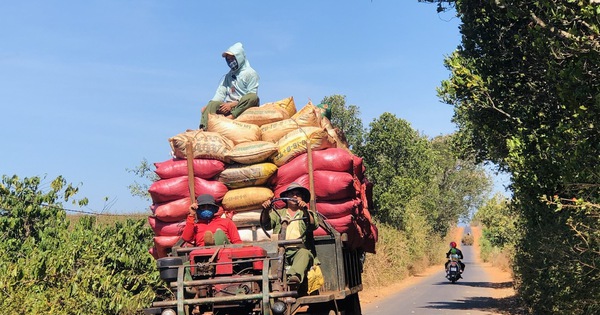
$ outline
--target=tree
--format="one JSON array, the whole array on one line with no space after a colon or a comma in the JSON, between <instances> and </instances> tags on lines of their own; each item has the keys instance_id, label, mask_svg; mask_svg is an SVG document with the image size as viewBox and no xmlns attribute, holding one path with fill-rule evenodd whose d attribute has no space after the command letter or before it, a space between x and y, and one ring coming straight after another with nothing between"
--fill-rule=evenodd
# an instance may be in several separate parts
<instances>
[{"instance_id":1,"label":"tree","mask_svg":"<svg viewBox=\"0 0 600 315\"><path fill-rule=\"evenodd\" d=\"M518 213L511 205L510 200L500 194L496 194L481 207L477 211L472 221L480 222L483 226L485 236L490 242L492 246L503 247L513 244L517 241L516 236L518 220Z\"/></svg>"},{"instance_id":2,"label":"tree","mask_svg":"<svg viewBox=\"0 0 600 315\"><path fill-rule=\"evenodd\" d=\"M359 151L367 167L367 175L374 185L373 193L376 212L380 219L396 226L401 226L404 208L410 199L424 191L431 176L430 170L433 163L433 157L427 139L412 128L409 123L389 113L384 113L370 124L370 128L365 137L365 144Z\"/></svg>"},{"instance_id":3,"label":"tree","mask_svg":"<svg viewBox=\"0 0 600 315\"><path fill-rule=\"evenodd\" d=\"M454 141L455 135L436 136L430 141L434 159L431 183L427 186L422 203L429 209L429 220L434 230L445 236L449 227L460 219L468 221L471 214L487 199L492 186L492 181L481 164L476 163L474 158L465 156L460 159Z\"/></svg>"},{"instance_id":4,"label":"tree","mask_svg":"<svg viewBox=\"0 0 600 315\"><path fill-rule=\"evenodd\" d=\"M351 149L355 151L362 146L364 139L364 130L361 118L359 118L360 114L359 106L353 105L346 106L346 100L344 95L335 95L326 97L320 102L323 104L328 104L331 109L331 122L333 126L342 130Z\"/></svg>"},{"instance_id":5,"label":"tree","mask_svg":"<svg viewBox=\"0 0 600 315\"><path fill-rule=\"evenodd\" d=\"M520 230L522 234L515 255L515 274L518 278L518 291L526 305L533 313L594 313L600 311L600 257L598 250L600 218L599 210L600 196L600 149L595 139L599 139L600 109L600 11L598 5L589 1L529 1L421 0L438 4L438 8L454 7L461 22L462 45L445 62L452 76L443 82L439 92L442 99L455 107L454 121L459 125L459 137L465 153L473 153L480 160L493 161L512 175L513 204L523 220Z\"/></svg>"},{"instance_id":6,"label":"tree","mask_svg":"<svg viewBox=\"0 0 600 315\"><path fill-rule=\"evenodd\" d=\"M128 186L129 189L132 196L136 196L149 201L151 200L148 190L151 184L159 179L157 175L152 171L151 167L146 158L143 158L139 165L133 169L126 169L129 173L133 173L137 177L138 177L142 180L142 184L136 181Z\"/></svg>"}]
</instances>

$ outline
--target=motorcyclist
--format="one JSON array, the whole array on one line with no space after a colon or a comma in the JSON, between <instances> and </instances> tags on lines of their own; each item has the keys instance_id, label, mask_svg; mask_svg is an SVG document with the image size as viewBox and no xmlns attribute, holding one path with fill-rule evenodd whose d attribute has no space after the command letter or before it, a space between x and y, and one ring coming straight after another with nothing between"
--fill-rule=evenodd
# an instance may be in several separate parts
<instances>
[{"instance_id":1,"label":"motorcyclist","mask_svg":"<svg viewBox=\"0 0 600 315\"><path fill-rule=\"evenodd\" d=\"M448 260L445 264L446 274L448 271L448 267L451 262L450 255L454 254L457 255L458 259L458 263L460 266L460 273L462 274L465 268L465 264L460 261L463 259L463 255L461 250L457 248L457 243L453 241L451 242L450 243L450 248L448 252L446 254L446 258L448 258Z\"/></svg>"}]
</instances>

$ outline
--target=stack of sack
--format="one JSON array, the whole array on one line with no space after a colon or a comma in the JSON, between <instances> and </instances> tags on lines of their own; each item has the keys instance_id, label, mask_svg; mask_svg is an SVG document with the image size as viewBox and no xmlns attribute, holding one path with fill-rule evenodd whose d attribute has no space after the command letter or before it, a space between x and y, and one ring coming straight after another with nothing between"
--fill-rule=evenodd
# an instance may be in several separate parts
<instances>
[{"instance_id":1,"label":"stack of sack","mask_svg":"<svg viewBox=\"0 0 600 315\"><path fill-rule=\"evenodd\" d=\"M268 239L261 229L257 229L263 202L279 195L291 182L297 182L308 188L307 143L311 144L313 155L314 178L317 209L335 229L348 235L348 246L374 253L377 232L369 213L371 205L370 185L364 176L364 167L361 159L350 152L325 115L325 109L309 103L297 113L293 97L249 109L233 120L217 115L209 115L207 131L187 131L169 139L175 158L155 165L159 179L149 189L153 204L151 208L154 214L149 217L149 223L155 232L154 247L150 252L157 258L166 256L168 249L178 241L183 230L191 201L188 186L186 144L192 141L195 196L206 193L211 194L221 206L218 215L230 217L236 223L242 240L248 242ZM322 235L326 232L319 229L315 234Z\"/></svg>"}]
</instances>

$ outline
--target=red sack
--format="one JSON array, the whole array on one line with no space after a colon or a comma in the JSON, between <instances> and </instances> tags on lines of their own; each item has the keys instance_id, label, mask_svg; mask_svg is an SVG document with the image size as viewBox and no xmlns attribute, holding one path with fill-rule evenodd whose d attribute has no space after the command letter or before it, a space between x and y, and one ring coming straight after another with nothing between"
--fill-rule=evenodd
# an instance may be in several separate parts
<instances>
[{"instance_id":1,"label":"red sack","mask_svg":"<svg viewBox=\"0 0 600 315\"><path fill-rule=\"evenodd\" d=\"M174 178L166 179L162 179L155 182L150 186L149 190L153 203L158 204L189 197L188 176L180 176ZM228 189L223 183L215 180L207 180L196 177L194 179L194 190L196 197L201 194L209 194L213 196L217 202L220 202Z\"/></svg>"},{"instance_id":2,"label":"red sack","mask_svg":"<svg viewBox=\"0 0 600 315\"><path fill-rule=\"evenodd\" d=\"M362 245L362 249L366 252L375 254L376 252L376 244L378 240L378 230L376 226L372 223L371 224L370 222L369 227L370 232L364 237L364 242Z\"/></svg>"},{"instance_id":3,"label":"red sack","mask_svg":"<svg viewBox=\"0 0 600 315\"><path fill-rule=\"evenodd\" d=\"M343 172L338 172L321 170L313 172L314 178L316 201L327 201L347 199L351 199L356 197L356 190L354 186L354 178L352 174ZM296 182L305 187L309 187L309 178L308 173L292 181ZM286 189L289 184L285 185L276 185L275 194L277 196Z\"/></svg>"},{"instance_id":4,"label":"red sack","mask_svg":"<svg viewBox=\"0 0 600 315\"><path fill-rule=\"evenodd\" d=\"M156 236L153 238L156 250L156 256L154 257L163 258L161 257L166 257L170 249L171 248L175 245L180 238L180 236Z\"/></svg>"},{"instance_id":5,"label":"red sack","mask_svg":"<svg viewBox=\"0 0 600 315\"><path fill-rule=\"evenodd\" d=\"M335 219L329 219L325 220L338 232L347 234L348 241L344 243L352 249L355 249L361 247L364 241L363 236L357 223L353 215L347 215L347 216ZM314 236L320 236L327 235L327 232L323 228L319 227L318 229L314 231Z\"/></svg>"},{"instance_id":6,"label":"red sack","mask_svg":"<svg viewBox=\"0 0 600 315\"><path fill-rule=\"evenodd\" d=\"M189 197L159 204L153 204L150 208L155 217L159 219L164 222L177 222L185 219L189 212L189 206L191 205L191 201Z\"/></svg>"},{"instance_id":7,"label":"red sack","mask_svg":"<svg viewBox=\"0 0 600 315\"><path fill-rule=\"evenodd\" d=\"M155 172L161 179L165 179L182 176L187 176L188 172L187 165L187 160L172 159L162 162L154 163L156 168ZM205 179L211 179L217 175L225 169L225 164L221 161L214 159L194 159L192 164L193 168L194 176Z\"/></svg>"},{"instance_id":8,"label":"red sack","mask_svg":"<svg viewBox=\"0 0 600 315\"><path fill-rule=\"evenodd\" d=\"M155 236L180 236L182 233L185 226L186 222L185 220L177 222L165 222L160 220L153 216L149 216L148 219L149 224L154 232Z\"/></svg>"},{"instance_id":9,"label":"red sack","mask_svg":"<svg viewBox=\"0 0 600 315\"><path fill-rule=\"evenodd\" d=\"M159 258L158 255L157 249L154 245L153 247L151 247L148 251L149 254L153 256L154 259L158 259Z\"/></svg>"},{"instance_id":10,"label":"red sack","mask_svg":"<svg viewBox=\"0 0 600 315\"><path fill-rule=\"evenodd\" d=\"M362 200L354 198L356 199L346 199L333 201L321 202L316 202L317 211L328 219L334 219L342 217L353 214L356 215L357 213L357 208L360 204Z\"/></svg>"},{"instance_id":11,"label":"red sack","mask_svg":"<svg viewBox=\"0 0 600 315\"><path fill-rule=\"evenodd\" d=\"M366 169L363 162L363 158L354 155L352 156L353 160L353 172L356 177L361 181L363 180Z\"/></svg>"},{"instance_id":12,"label":"red sack","mask_svg":"<svg viewBox=\"0 0 600 315\"><path fill-rule=\"evenodd\" d=\"M353 173L353 157L349 152L343 149L333 148L328 148L328 149L316 151L312 151L313 155L313 170L323 170ZM293 159L287 163L279 167L277 174L272 180L272 183L277 186L286 186L292 183L294 180L303 175L308 174L308 157L306 152Z\"/></svg>"}]
</instances>

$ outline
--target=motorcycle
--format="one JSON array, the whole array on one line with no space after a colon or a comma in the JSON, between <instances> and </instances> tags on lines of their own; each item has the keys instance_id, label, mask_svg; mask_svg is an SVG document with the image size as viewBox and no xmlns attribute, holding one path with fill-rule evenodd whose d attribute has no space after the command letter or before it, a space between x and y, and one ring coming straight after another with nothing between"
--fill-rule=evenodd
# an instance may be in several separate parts
<instances>
[{"instance_id":1,"label":"motorcycle","mask_svg":"<svg viewBox=\"0 0 600 315\"><path fill-rule=\"evenodd\" d=\"M446 278L453 283L454 283L459 280L458 279L462 278L461 275L461 266L459 262L459 257L457 254L453 254L449 256L451 260L447 268L446 273Z\"/></svg>"}]
</instances>

